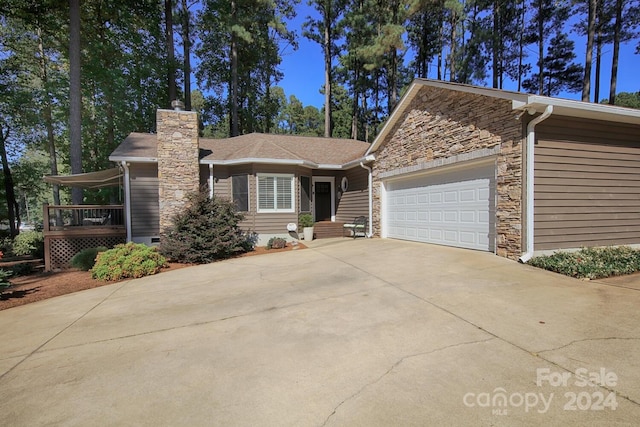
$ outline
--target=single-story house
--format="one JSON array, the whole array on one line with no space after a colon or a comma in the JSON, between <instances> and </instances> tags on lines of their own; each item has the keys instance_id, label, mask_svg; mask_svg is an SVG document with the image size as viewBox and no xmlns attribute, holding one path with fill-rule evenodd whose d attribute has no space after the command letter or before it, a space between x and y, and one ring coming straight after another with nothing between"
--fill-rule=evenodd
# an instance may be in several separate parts
<instances>
[{"instance_id":1,"label":"single-story house","mask_svg":"<svg viewBox=\"0 0 640 427\"><path fill-rule=\"evenodd\" d=\"M171 224L171 218L183 207L188 194L205 186L211 194L233 200L245 217L240 227L256 232L262 246L273 236L289 238L288 223L298 223L299 213L311 213L316 222L351 222L355 216L370 216L369 192L370 164L373 157L365 154L371 144L355 140L254 133L226 139L199 138L197 113L187 111L157 110L157 134L131 133L111 154L109 159L121 165L124 170L125 210L128 240L150 244L159 242L161 233Z\"/></svg>"},{"instance_id":2,"label":"single-story house","mask_svg":"<svg viewBox=\"0 0 640 427\"><path fill-rule=\"evenodd\" d=\"M640 243L640 111L625 108L424 79L415 79L372 144L351 140L279 135L252 134L226 139L199 139L197 114L184 111L158 110L157 134L130 134L109 158L123 166L128 240L155 243L173 214L182 208L185 195L205 183L212 194L229 198L246 214L245 226L265 238L287 234L286 227L303 212L311 212L316 221L347 222L360 215L370 217L368 235L463 247L493 252L501 256L526 261L536 252L592 246Z\"/></svg>"}]
</instances>

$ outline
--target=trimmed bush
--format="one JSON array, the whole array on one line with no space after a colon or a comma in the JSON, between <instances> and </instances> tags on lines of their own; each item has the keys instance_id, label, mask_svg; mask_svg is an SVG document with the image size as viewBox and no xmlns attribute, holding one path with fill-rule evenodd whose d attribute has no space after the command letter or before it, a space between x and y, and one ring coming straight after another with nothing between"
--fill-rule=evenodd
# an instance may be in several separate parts
<instances>
[{"instance_id":1,"label":"trimmed bush","mask_svg":"<svg viewBox=\"0 0 640 427\"><path fill-rule=\"evenodd\" d=\"M166 260L163 256L159 254L156 248L130 242L126 244L120 244L111 249L98 253L93 268L90 270L94 279L113 281L128 278L138 278L158 273L162 268L166 266Z\"/></svg>"},{"instance_id":2,"label":"trimmed bush","mask_svg":"<svg viewBox=\"0 0 640 427\"><path fill-rule=\"evenodd\" d=\"M26 231L28 232L23 232L15 236L12 249L14 254L18 256L24 256L28 255L37 258L43 258L44 254L44 236L42 232L34 231Z\"/></svg>"},{"instance_id":3,"label":"trimmed bush","mask_svg":"<svg viewBox=\"0 0 640 427\"><path fill-rule=\"evenodd\" d=\"M619 247L585 248L575 252L557 252L551 255L535 257L528 262L534 266L569 276L579 278L595 279L628 274L640 271L640 251L627 247L623 246Z\"/></svg>"},{"instance_id":4,"label":"trimmed bush","mask_svg":"<svg viewBox=\"0 0 640 427\"><path fill-rule=\"evenodd\" d=\"M14 255L13 250L13 239L9 237L5 237L1 239L0 240L0 253L2 253L2 255L0 255L0 260L3 256L6 257L10 257Z\"/></svg>"},{"instance_id":5,"label":"trimmed bush","mask_svg":"<svg viewBox=\"0 0 640 427\"><path fill-rule=\"evenodd\" d=\"M98 247L96 248L91 248L85 249L77 253L71 258L70 263L72 267L79 269L83 271L88 271L92 269L95 264L96 258L98 253L108 250L108 248L104 247Z\"/></svg>"},{"instance_id":6,"label":"trimmed bush","mask_svg":"<svg viewBox=\"0 0 640 427\"><path fill-rule=\"evenodd\" d=\"M286 247L286 240L278 237L274 237L270 238L267 244L267 249L280 249Z\"/></svg>"},{"instance_id":7,"label":"trimmed bush","mask_svg":"<svg viewBox=\"0 0 640 427\"><path fill-rule=\"evenodd\" d=\"M299 227L301 228L310 227L314 226L313 218L311 214L307 213L305 213L299 215Z\"/></svg>"},{"instance_id":8,"label":"trimmed bush","mask_svg":"<svg viewBox=\"0 0 640 427\"><path fill-rule=\"evenodd\" d=\"M0 291L4 290L10 287L12 285L11 284L8 279L12 274L12 273L13 272L2 269L0 269Z\"/></svg>"},{"instance_id":9,"label":"trimmed bush","mask_svg":"<svg viewBox=\"0 0 640 427\"><path fill-rule=\"evenodd\" d=\"M160 253L172 261L183 263L203 264L231 257L237 254L254 250L256 239L255 234L242 231L237 224L245 218L242 214L237 212L233 203L217 197L209 198L208 192L203 191L189 195L188 207L172 219L172 226L161 236Z\"/></svg>"}]
</instances>

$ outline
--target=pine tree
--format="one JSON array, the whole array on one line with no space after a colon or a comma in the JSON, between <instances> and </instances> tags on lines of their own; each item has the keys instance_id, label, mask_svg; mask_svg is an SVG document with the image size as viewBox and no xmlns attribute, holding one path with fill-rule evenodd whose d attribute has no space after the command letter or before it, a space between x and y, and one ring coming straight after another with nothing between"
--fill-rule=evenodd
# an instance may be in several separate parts
<instances>
[{"instance_id":1,"label":"pine tree","mask_svg":"<svg viewBox=\"0 0 640 427\"><path fill-rule=\"evenodd\" d=\"M542 87L537 86L540 80L539 75L535 74L529 79L522 83L526 90L548 96L554 96L564 91L571 92L579 92L582 88L582 79L584 70L581 65L572 62L576 57L574 52L575 48L575 43L568 38L567 34L558 31L555 36L551 39L549 49L544 59L545 67L543 71Z\"/></svg>"}]
</instances>

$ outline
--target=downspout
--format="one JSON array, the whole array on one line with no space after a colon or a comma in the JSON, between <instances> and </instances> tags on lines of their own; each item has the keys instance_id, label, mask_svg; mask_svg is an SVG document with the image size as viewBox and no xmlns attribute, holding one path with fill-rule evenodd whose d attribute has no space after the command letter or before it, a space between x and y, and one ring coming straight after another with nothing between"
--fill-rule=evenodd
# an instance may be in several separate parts
<instances>
[{"instance_id":1,"label":"downspout","mask_svg":"<svg viewBox=\"0 0 640 427\"><path fill-rule=\"evenodd\" d=\"M373 237L373 220L372 216L373 212L373 202L372 197L373 199L372 184L372 169L364 164L363 162L360 162L360 166L368 171L368 190L369 212L369 229L367 237L369 238Z\"/></svg>"},{"instance_id":2,"label":"downspout","mask_svg":"<svg viewBox=\"0 0 640 427\"><path fill-rule=\"evenodd\" d=\"M214 186L213 188L214 182L214 177L213 172L214 166L211 162L209 165L209 199L213 199L214 191Z\"/></svg>"},{"instance_id":3,"label":"downspout","mask_svg":"<svg viewBox=\"0 0 640 427\"><path fill-rule=\"evenodd\" d=\"M526 246L525 251L519 259L519 262L526 263L532 258L534 250L534 156L535 134L535 126L549 117L553 111L553 105L548 105L543 113L529 122L527 126L526 147L526 156L527 160L525 173L526 179L526 201L527 205L526 214Z\"/></svg>"},{"instance_id":4,"label":"downspout","mask_svg":"<svg viewBox=\"0 0 640 427\"><path fill-rule=\"evenodd\" d=\"M130 184L130 176L129 165L126 161L122 161L121 164L123 168L124 172L124 182L125 204L125 213L126 239L127 243L132 241L131 222L131 207Z\"/></svg>"}]
</instances>

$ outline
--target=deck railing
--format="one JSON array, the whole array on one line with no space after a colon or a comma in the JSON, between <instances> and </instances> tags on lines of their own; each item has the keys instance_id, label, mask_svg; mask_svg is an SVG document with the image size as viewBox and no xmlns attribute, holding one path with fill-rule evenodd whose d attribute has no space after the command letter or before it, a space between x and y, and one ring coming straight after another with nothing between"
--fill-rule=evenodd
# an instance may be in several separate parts
<instances>
[{"instance_id":1,"label":"deck railing","mask_svg":"<svg viewBox=\"0 0 640 427\"><path fill-rule=\"evenodd\" d=\"M110 247L126 241L126 232L123 205L45 205L43 215L45 254L45 270L49 270L69 268L71 258L77 253L84 249L99 247Z\"/></svg>"},{"instance_id":2,"label":"deck railing","mask_svg":"<svg viewBox=\"0 0 640 427\"><path fill-rule=\"evenodd\" d=\"M80 227L94 228L98 226L105 228L124 228L124 209L123 205L45 205L44 212L44 231L76 230Z\"/></svg>"}]
</instances>

